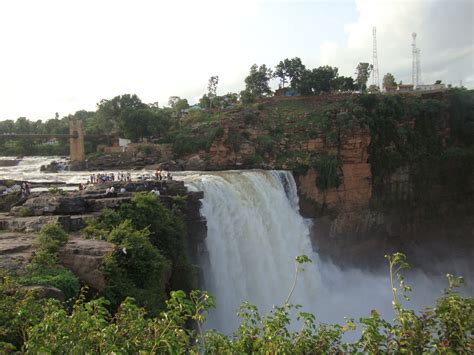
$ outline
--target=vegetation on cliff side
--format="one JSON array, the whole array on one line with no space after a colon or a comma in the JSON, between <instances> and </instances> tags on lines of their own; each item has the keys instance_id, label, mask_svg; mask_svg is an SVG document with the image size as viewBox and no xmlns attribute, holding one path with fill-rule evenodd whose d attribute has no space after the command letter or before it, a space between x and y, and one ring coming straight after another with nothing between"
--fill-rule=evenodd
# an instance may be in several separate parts
<instances>
[{"instance_id":1,"label":"vegetation on cliff side","mask_svg":"<svg viewBox=\"0 0 474 355\"><path fill-rule=\"evenodd\" d=\"M474 300L460 295L457 291L463 280L448 274L448 286L434 307L417 312L404 307L401 301L410 290L403 280L403 270L408 266L403 254L387 255L392 283L394 319L389 321L382 319L377 311L373 310L369 316L355 320L349 318L345 324L319 324L313 314L298 311L300 306L287 303L281 306L275 306L267 315L262 315L254 304L243 303L238 311L241 322L233 335L224 335L215 330L204 331L202 327L208 312L213 306L213 298L203 291L193 291L188 296L182 291L172 291L163 311L152 318L130 298L125 299L115 313L108 311L108 301L102 298L87 301L82 294L71 307L54 300L36 300L33 294L22 289L11 278L1 275L0 280L0 351L9 352L17 350L28 353L164 353L168 354L187 353L197 354L248 353L316 354L325 353L447 353L471 353L474 349ZM357 329L360 335L355 342L346 342L343 336ZM295 316L302 328L294 331L290 325ZM307 257L298 257L297 262L311 262Z\"/></svg>"},{"instance_id":2,"label":"vegetation on cliff side","mask_svg":"<svg viewBox=\"0 0 474 355\"><path fill-rule=\"evenodd\" d=\"M61 246L65 245L68 239L68 235L59 224L49 224L42 227L38 237L38 246L30 263L24 272L19 275L18 282L24 285L31 286L37 285L38 286L54 287L59 289L63 292L66 299L74 298L79 294L80 284L79 279L69 270L60 265L58 253Z\"/></svg>"},{"instance_id":3,"label":"vegetation on cliff side","mask_svg":"<svg viewBox=\"0 0 474 355\"><path fill-rule=\"evenodd\" d=\"M104 294L114 307L118 306L128 295L134 297L140 306L145 307L149 313L156 314L162 309L168 293L173 290L183 290L188 292L195 287L194 269L190 263L187 254L185 223L178 203L170 210L164 207L155 194L145 193L135 193L130 203L122 204L116 211L107 209L102 211L100 218L90 220L83 233L90 238L104 239L117 245L116 251L105 260L104 271L106 278L106 289Z\"/></svg>"}]
</instances>

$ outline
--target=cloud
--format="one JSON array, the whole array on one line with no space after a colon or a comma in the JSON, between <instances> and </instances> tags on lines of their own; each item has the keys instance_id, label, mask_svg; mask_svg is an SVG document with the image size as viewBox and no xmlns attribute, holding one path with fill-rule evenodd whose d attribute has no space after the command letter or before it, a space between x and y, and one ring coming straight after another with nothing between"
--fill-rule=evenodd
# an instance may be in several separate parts
<instances>
[{"instance_id":1,"label":"cloud","mask_svg":"<svg viewBox=\"0 0 474 355\"><path fill-rule=\"evenodd\" d=\"M409 82L411 77L411 33L417 31L424 82L429 83L438 79L456 84L462 79L465 85L473 88L473 35L472 0L424 1L340 0L336 1L244 0L159 1L91 0L73 1L51 0L19 0L0 2L0 119L14 119L20 116L36 119L53 117L56 111L62 116L81 109L94 110L96 102L125 93L135 93L145 102L158 102L166 105L169 96L178 95L194 102L205 92L208 78L213 75L220 75L218 94L241 91L250 66L255 63L274 67L281 59L299 56L309 68L326 64L339 67L342 74L352 76L359 61L372 62L372 26L377 26L380 77L390 71L399 80Z\"/></svg>"},{"instance_id":2,"label":"cloud","mask_svg":"<svg viewBox=\"0 0 474 355\"><path fill-rule=\"evenodd\" d=\"M411 83L411 53L412 33L417 32L417 45L421 50L421 61L422 79L424 83L431 83L439 79L457 86L462 79L464 85L473 88L474 82L472 77L474 58L473 11L473 2L468 0L440 1L399 1L357 0L356 4L359 15L357 21L346 25L347 41L344 45L328 41L321 45L321 64L326 64L338 66L341 72L347 75L353 75L358 62L372 62L372 27L376 25L377 31L378 63L381 81L385 73L390 72L395 75L396 79Z\"/></svg>"}]
</instances>

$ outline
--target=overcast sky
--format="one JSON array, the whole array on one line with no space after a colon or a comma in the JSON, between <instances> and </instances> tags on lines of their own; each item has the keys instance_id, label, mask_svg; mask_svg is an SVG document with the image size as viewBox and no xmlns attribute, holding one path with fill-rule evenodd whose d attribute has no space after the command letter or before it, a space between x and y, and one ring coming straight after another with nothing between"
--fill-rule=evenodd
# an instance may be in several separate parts
<instances>
[{"instance_id":1,"label":"overcast sky","mask_svg":"<svg viewBox=\"0 0 474 355\"><path fill-rule=\"evenodd\" d=\"M157 102L165 106L169 96L178 95L195 103L206 90L208 78L213 75L219 75L218 95L242 90L250 66L255 63L274 67L281 59L299 56L308 68L326 64L339 67L340 74L353 76L358 62L372 62L372 26L377 27L380 80L387 71L393 73L397 81L411 82L411 33L417 32L417 45L421 50L422 81L429 84L440 78L444 82L474 88L474 0L412 0L398 1L384 0L268 1L232 0L149 1L93 0L16 0L0 2L0 120L17 118L23 116L34 120L54 117L55 111L63 116L81 109L94 110L97 102L125 93L135 93L146 103Z\"/></svg>"}]
</instances>

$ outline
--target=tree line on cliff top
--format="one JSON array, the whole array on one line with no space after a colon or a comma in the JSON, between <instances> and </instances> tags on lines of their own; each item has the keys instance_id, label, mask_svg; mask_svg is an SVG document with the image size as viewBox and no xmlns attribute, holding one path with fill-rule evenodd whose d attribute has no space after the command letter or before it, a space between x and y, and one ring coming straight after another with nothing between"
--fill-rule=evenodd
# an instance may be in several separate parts
<instances>
[{"instance_id":1,"label":"tree line on cliff top","mask_svg":"<svg viewBox=\"0 0 474 355\"><path fill-rule=\"evenodd\" d=\"M270 85L271 80L277 80L279 88L275 91L275 95L317 95L338 92L365 92L372 67L369 63L359 63L356 68L356 79L340 75L337 67L325 66L310 69L303 64L300 58L283 59L272 69L264 64L251 66L249 73L245 80L245 89L238 93L217 94L219 81L219 76L211 76L207 86L207 91L200 99L198 104L191 106L186 98L171 96L166 104L161 106L157 103L145 103L136 95L128 94L120 95L110 99L104 99L99 102L95 111L80 110L74 114L60 118L58 113L51 119L44 121L31 121L23 117L13 120L0 121L0 134L19 133L46 134L65 134L69 132L68 123L69 119L80 119L84 122L85 134L90 137L85 141L87 154L95 152L98 144L108 143L103 137L117 136L128 138L135 142L140 141L145 138L159 140L172 131L177 132L188 128L181 118L191 112L217 112L230 108L246 107L257 100L274 94ZM3 155L66 155L68 151L68 140L51 140L47 142L42 139L35 140L25 139L8 140L2 139L0 143ZM396 85L394 76L388 72L383 81L385 87ZM377 91L378 88L369 88L369 91Z\"/></svg>"},{"instance_id":2,"label":"tree line on cliff top","mask_svg":"<svg viewBox=\"0 0 474 355\"><path fill-rule=\"evenodd\" d=\"M96 111L89 111L81 110L72 115L60 118L57 112L53 118L43 121L39 120L31 121L24 117L13 120L0 121L0 134L19 133L44 134L65 134L69 133L68 122L69 118L82 119L85 124L85 133L89 135L108 135L115 133L135 141L148 137L160 135L177 122L176 118L181 116L185 110L189 110L190 106L187 99L176 96L171 96L167 104L161 107L156 103L144 104L137 95L123 94L110 99L103 99L97 105ZM223 109L227 107L254 102L257 98L271 95L270 80L279 79L279 88L291 88L304 95L310 95L338 91L352 91L358 88L365 89L366 83L370 73L370 65L366 63L360 63L357 69L357 78L339 76L337 67L323 66L308 70L299 57L283 60L272 70L265 65L252 65L249 74L245 79L245 89L239 93L228 93L224 95L217 95L219 76L213 76L209 79L207 91L192 109ZM57 154L67 154L67 142L52 140L46 143L40 140L31 145L31 139L0 141L1 149L6 155ZM93 152L98 142L88 139L87 151Z\"/></svg>"}]
</instances>

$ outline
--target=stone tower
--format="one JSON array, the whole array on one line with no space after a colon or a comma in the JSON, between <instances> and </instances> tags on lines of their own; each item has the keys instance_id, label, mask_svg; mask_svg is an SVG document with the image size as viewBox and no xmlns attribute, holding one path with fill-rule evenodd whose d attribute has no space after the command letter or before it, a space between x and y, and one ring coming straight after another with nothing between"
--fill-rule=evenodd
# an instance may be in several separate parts
<instances>
[{"instance_id":1,"label":"stone tower","mask_svg":"<svg viewBox=\"0 0 474 355\"><path fill-rule=\"evenodd\" d=\"M72 119L69 121L70 137L70 166L71 170L79 170L85 168L85 156L84 143L83 120L78 120Z\"/></svg>"}]
</instances>

